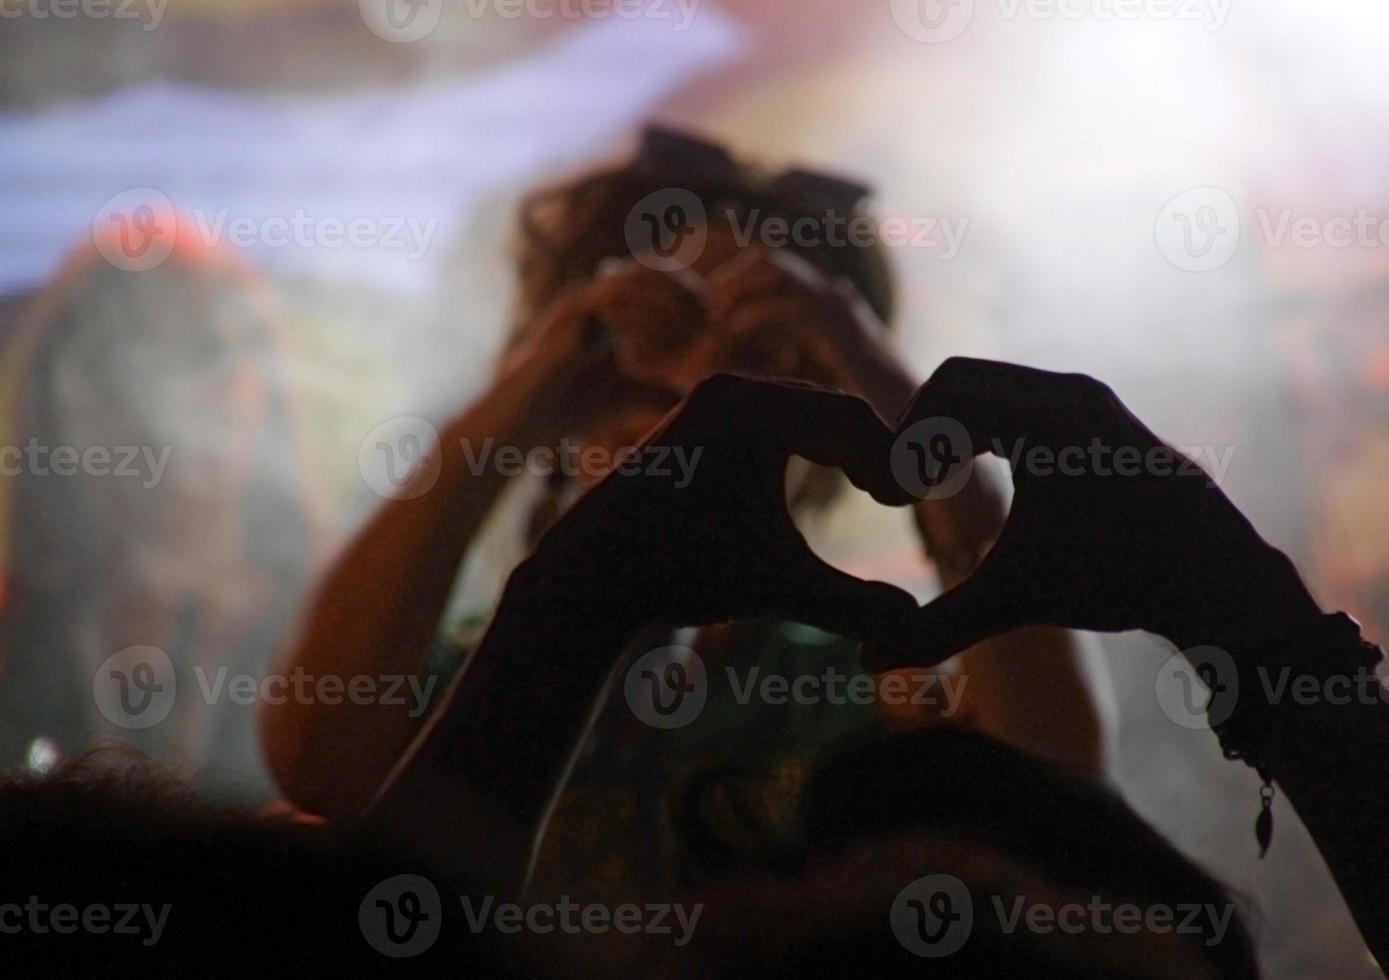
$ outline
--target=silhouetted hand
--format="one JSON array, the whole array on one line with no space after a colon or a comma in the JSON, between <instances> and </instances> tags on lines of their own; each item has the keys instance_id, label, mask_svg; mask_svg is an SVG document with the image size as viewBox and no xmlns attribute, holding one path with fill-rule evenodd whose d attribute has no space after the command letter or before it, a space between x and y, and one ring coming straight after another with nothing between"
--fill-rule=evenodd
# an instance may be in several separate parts
<instances>
[{"instance_id":1,"label":"silhouetted hand","mask_svg":"<svg viewBox=\"0 0 1389 980\"><path fill-rule=\"evenodd\" d=\"M864 582L832 568L814 555L788 514L784 485L786 464L792 454L843 470L851 482L883 502L899 493L889 467L892 432L863 400L811 387L761 382L722 375L703 381L645 444L581 499L542 539L534 555L514 573L507 590L530 601L574 610L580 621L630 628L653 622L694 625L746 616L774 615L860 638L886 635L918 607L911 595L887 584Z\"/></svg>"},{"instance_id":2,"label":"silhouetted hand","mask_svg":"<svg viewBox=\"0 0 1389 980\"><path fill-rule=\"evenodd\" d=\"M900 422L893 467L918 496L947 492L978 453L989 452L1018 461L1013 466L1014 499L1001 535L972 576L919 611L908 643L867 648L863 659L872 670L937 662L992 635L1039 623L1099 631L1143 629L1165 636L1182 648L1205 643L1233 648L1271 638L1319 612L1288 558L1265 542L1233 504L1195 464L1157 438L1105 385L1084 375L1058 374L997 362L952 357L922 387Z\"/></svg>"}]
</instances>

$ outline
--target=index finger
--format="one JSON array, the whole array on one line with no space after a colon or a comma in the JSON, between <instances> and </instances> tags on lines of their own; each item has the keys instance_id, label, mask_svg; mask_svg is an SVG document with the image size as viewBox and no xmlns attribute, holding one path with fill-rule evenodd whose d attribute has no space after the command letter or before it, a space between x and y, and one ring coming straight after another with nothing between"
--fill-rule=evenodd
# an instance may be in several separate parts
<instances>
[{"instance_id":1,"label":"index finger","mask_svg":"<svg viewBox=\"0 0 1389 980\"><path fill-rule=\"evenodd\" d=\"M891 470L890 459L894 435L888 426L863 399L803 383L757 381L730 375L718 375L702 383L691 396L690 403L698 415L707 415L707 423L733 436L734 443L780 462L794 455L843 471L852 483L881 502L896 505L906 502ZM702 405L716 406L716 411L703 410Z\"/></svg>"}]
</instances>

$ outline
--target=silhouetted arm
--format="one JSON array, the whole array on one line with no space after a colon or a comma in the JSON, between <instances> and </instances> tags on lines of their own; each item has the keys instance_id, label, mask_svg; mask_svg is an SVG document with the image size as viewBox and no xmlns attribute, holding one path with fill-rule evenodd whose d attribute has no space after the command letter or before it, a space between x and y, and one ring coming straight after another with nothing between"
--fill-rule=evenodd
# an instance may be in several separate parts
<instances>
[{"instance_id":1,"label":"silhouetted arm","mask_svg":"<svg viewBox=\"0 0 1389 980\"><path fill-rule=\"evenodd\" d=\"M946 362L921 390L900 424L904 430L917 420L951 418L961 426L953 454L968 459L981 452L1004 453L1021 439L1034 461L1014 467L1015 500L997 543L972 576L918 612L912 641L865 650L865 660L874 668L937 662L983 639L1041 623L1102 631L1144 629L1167 638L1184 652L1207 644L1229 652L1241 677L1255 677L1260 661L1322 616L1288 557L1267 543L1206 474L1147 430L1108 387L1086 376L1057 374L1003 363L957 358ZM1287 793L1318 845L1371 949L1383 964L1389 963L1389 832L1389 708L1381 702L1293 707L1286 698L1278 707L1255 715L1266 729L1255 740L1268 743L1267 771ZM1292 650L1287 655L1298 671L1322 677L1341 668L1326 650ZM1240 703L1261 693L1259 681L1240 684Z\"/></svg>"},{"instance_id":2,"label":"silhouetted arm","mask_svg":"<svg viewBox=\"0 0 1389 980\"><path fill-rule=\"evenodd\" d=\"M917 606L908 594L886 584L860 581L827 565L812 553L788 514L784 490L785 468L791 454L841 468L854 483L883 501L892 493L887 427L862 400L819 390L718 377L702 384L627 468L619 469L577 502L509 579L500 609L476 654L461 672L438 715L394 773L374 809L376 818L413 841L429 842L435 857L462 877L507 894L521 888L533 845L608 678L632 637L649 624L695 625L747 616L780 616L848 636L876 637L894 630ZM688 484L655 462L676 453L696 461Z\"/></svg>"}]
</instances>

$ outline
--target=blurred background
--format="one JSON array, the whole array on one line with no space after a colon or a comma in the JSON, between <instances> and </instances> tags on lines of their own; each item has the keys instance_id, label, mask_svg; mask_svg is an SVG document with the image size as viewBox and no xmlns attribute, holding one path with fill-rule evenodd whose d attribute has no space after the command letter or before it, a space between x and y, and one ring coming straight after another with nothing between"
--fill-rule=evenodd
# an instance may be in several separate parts
<instances>
[{"instance_id":1,"label":"blurred background","mask_svg":"<svg viewBox=\"0 0 1389 980\"><path fill-rule=\"evenodd\" d=\"M622 156L648 120L695 130L775 169L798 163L852 176L873 186L872 210L920 231L892 249L901 350L921 378L954 353L1099 375L1170 443L1203 450L1202 460L1267 537L1294 557L1325 606L1351 610L1381 642L1389 629L1389 170L1389 7L1369 0L899 0L697 0L538 5L491 0L244 0L0 0L0 424L9 453L0 496L7 610L88 671L132 644L193 651L177 662L256 673L280 643L315 576L381 500L362 451L371 432L402 415L442 422L488 384L512 311L517 203L526 192ZM1119 729L1113 773L1126 798L1185 851L1248 896L1270 977L1376 976L1314 848L1280 799L1273 852L1256 860L1257 778L1222 759L1212 736L1169 723L1152 694L1165 649L1145 637L1105 637ZM897 516L857 503L817 530L817 544L839 564L931 592L933 580ZM171 758L206 758L253 785L258 761L238 722L193 726L203 745L165 746ZM63 467L54 446L111 447L110 479L14 479ZM46 673L16 679L36 715L61 711ZM8 747L37 769L52 764L60 748L40 740ZM11 584L27 574L45 596L16 612ZM178 241L143 246L171 210L180 216ZM117 446L167 447L125 461Z\"/></svg>"}]
</instances>

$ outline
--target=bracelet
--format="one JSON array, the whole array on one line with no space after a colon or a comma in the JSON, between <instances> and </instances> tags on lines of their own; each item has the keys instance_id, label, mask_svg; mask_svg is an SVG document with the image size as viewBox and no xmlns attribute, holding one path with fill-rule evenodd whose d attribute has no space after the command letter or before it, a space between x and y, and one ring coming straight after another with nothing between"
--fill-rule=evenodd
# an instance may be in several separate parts
<instances>
[{"instance_id":1,"label":"bracelet","mask_svg":"<svg viewBox=\"0 0 1389 980\"><path fill-rule=\"evenodd\" d=\"M1287 632L1278 640L1245 650L1238 663L1233 684L1225 682L1216 670L1207 713L1226 716L1212 724L1226 759L1243 761L1257 771L1264 782L1260 789L1260 810L1254 829L1262 858L1271 843L1273 787L1269 768L1287 753L1290 734L1281 724L1302 702L1286 706L1264 697L1270 690L1270 675L1276 677L1279 694L1288 690L1294 676L1314 678L1323 689L1331 679L1371 678L1384 655L1378 647L1362 638L1360 624L1345 612L1321 616Z\"/></svg>"}]
</instances>

